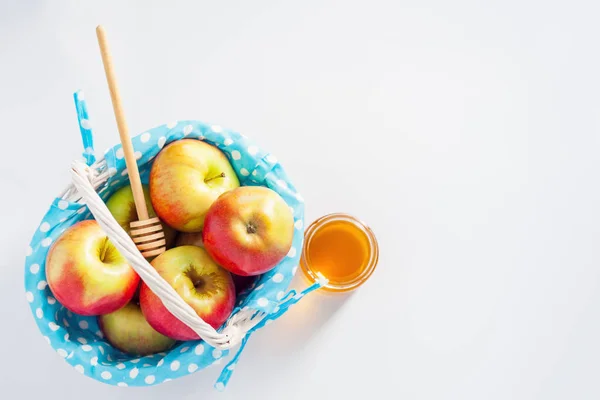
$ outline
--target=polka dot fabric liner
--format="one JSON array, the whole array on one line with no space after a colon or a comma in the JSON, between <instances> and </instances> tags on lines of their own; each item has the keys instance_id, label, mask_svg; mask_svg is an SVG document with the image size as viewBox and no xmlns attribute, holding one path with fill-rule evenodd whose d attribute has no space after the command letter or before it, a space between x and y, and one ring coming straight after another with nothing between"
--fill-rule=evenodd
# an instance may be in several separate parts
<instances>
[{"instance_id":1,"label":"polka dot fabric liner","mask_svg":"<svg viewBox=\"0 0 600 400\"><path fill-rule=\"evenodd\" d=\"M65 309L53 296L46 282L45 261L49 247L68 228L81 220L94 218L84 204L55 198L36 230L27 250L25 269L25 281L26 297L39 330L51 347L77 371L99 381L116 386L147 386L157 384L190 374L213 365L219 365L231 350L218 350L201 340L177 343L169 352L135 358L114 348L104 339L96 318L77 315ZM147 183L152 160L165 145L184 138L202 140L219 148L226 153L243 186L259 185L268 187L280 194L290 207L295 219L293 244L288 254L275 268L261 276L255 284L239 295L233 314L247 308L268 313L266 317L247 333L233 358L223 369L214 387L222 391L229 380L240 355L252 333L268 324L283 314L306 294L318 288L319 282L300 292L288 291L289 284L297 271L304 235L304 202L275 156L264 150L242 134L194 120L178 121L155 127L132 138L143 183ZM97 190L104 201L119 188L129 183L121 145L119 144L105 151L106 165L102 168L109 172L109 180ZM95 161L92 132L82 91L76 92L74 97L84 148L83 155L89 166Z\"/></svg>"}]
</instances>

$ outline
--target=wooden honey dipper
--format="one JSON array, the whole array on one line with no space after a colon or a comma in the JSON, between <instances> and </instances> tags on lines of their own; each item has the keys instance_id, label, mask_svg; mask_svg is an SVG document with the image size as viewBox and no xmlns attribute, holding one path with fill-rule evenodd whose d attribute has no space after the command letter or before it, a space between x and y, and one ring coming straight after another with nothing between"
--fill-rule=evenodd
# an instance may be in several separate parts
<instances>
[{"instance_id":1,"label":"wooden honey dipper","mask_svg":"<svg viewBox=\"0 0 600 400\"><path fill-rule=\"evenodd\" d=\"M105 30L102 26L97 26L96 32L108 84L125 160L138 217L138 221L130 222L130 235L138 249L145 258L155 257L166 250L166 242L161 222L158 217L150 218L148 212L136 159L127 124L125 118L114 70Z\"/></svg>"}]
</instances>

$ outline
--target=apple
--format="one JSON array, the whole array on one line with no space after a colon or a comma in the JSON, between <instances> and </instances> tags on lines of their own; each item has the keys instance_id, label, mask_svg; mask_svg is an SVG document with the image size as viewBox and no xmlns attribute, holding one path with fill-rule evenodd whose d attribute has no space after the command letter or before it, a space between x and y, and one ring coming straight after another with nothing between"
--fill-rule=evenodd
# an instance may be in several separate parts
<instances>
[{"instance_id":1,"label":"apple","mask_svg":"<svg viewBox=\"0 0 600 400\"><path fill-rule=\"evenodd\" d=\"M175 243L175 247L186 245L192 245L204 248L203 247L202 232L189 232L191 233L184 232L180 232L177 236ZM242 276L231 274L235 285L236 295L240 294L243 291L247 288L255 281L256 277L254 276Z\"/></svg>"},{"instance_id":2,"label":"apple","mask_svg":"<svg viewBox=\"0 0 600 400\"><path fill-rule=\"evenodd\" d=\"M130 230L130 223L138 220L137 212L132 190L130 185L126 185L114 192L106 202L107 207L115 219L124 230L129 234ZM167 249L173 245L176 235L176 231L164 223L162 223ZM150 200L150 193L148 185L142 185L148 213L151 218L156 216Z\"/></svg>"},{"instance_id":3,"label":"apple","mask_svg":"<svg viewBox=\"0 0 600 400\"><path fill-rule=\"evenodd\" d=\"M226 155L216 147L196 139L183 139L171 143L163 148L156 157L151 169L149 181L151 202L159 218L175 229L182 232L201 232L206 212L219 195L240 185L239 180Z\"/></svg>"},{"instance_id":4,"label":"apple","mask_svg":"<svg viewBox=\"0 0 600 400\"><path fill-rule=\"evenodd\" d=\"M191 233L184 232L180 232L177 236L175 243L175 247L186 245L192 245L204 248L203 247L202 232L189 232ZM240 294L243 291L247 288L254 282L257 277L253 276L242 276L231 274L235 285L236 295Z\"/></svg>"},{"instance_id":5,"label":"apple","mask_svg":"<svg viewBox=\"0 0 600 400\"><path fill-rule=\"evenodd\" d=\"M294 221L292 213L288 205L278 193L269 188L260 186L243 186L222 194L213 204L206 215L203 233L203 239L204 247L212 258L220 265L235 275L252 276L263 274L276 266L290 250L292 243L294 228Z\"/></svg>"},{"instance_id":6,"label":"apple","mask_svg":"<svg viewBox=\"0 0 600 400\"><path fill-rule=\"evenodd\" d=\"M122 308L111 313L102 315L98 317L98 324L106 339L113 347L125 353L136 356L144 356L168 350L176 343L176 341L161 334L152 328L145 318L137 301L132 301Z\"/></svg>"},{"instance_id":7,"label":"apple","mask_svg":"<svg viewBox=\"0 0 600 400\"><path fill-rule=\"evenodd\" d=\"M225 322L232 312L236 300L235 287L231 274L212 260L205 250L196 246L187 245L169 249L152 260L151 264L165 281L170 284L186 303L208 324L217 329ZM140 292L140 303L141 309L148 323L158 332L173 339L183 341L200 339L193 330L173 316L146 284L142 282Z\"/></svg>"},{"instance_id":8,"label":"apple","mask_svg":"<svg viewBox=\"0 0 600 400\"><path fill-rule=\"evenodd\" d=\"M141 279L126 260L110 241L98 223L94 220L84 220L75 224L63 232L49 250L46 261L46 271L48 286L58 301L66 308L76 314L90 316L110 313L124 307L132 298Z\"/></svg>"}]
</instances>

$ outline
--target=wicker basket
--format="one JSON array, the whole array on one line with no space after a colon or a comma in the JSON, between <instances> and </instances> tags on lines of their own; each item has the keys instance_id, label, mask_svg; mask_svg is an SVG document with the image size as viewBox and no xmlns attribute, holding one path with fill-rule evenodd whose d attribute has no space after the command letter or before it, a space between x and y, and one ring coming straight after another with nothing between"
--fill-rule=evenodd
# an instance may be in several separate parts
<instances>
[{"instance_id":1,"label":"wicker basket","mask_svg":"<svg viewBox=\"0 0 600 400\"><path fill-rule=\"evenodd\" d=\"M153 159L166 144L184 138L202 140L217 147L227 155L243 186L257 185L269 187L278 193L293 210L295 229L292 248L286 257L272 270L259 277L255 284L238 296L236 306L227 322L218 331L205 323L156 272L138 251L131 239L110 214L104 202L116 190L129 182L120 144L108 149L100 160L95 158L92 132L82 91L76 92L74 98L84 146L84 160L75 160L71 165L72 183L55 198L34 234L28 249L25 266L25 281L26 297L40 332L55 351L79 372L104 383L120 386L144 386L153 385L187 375L221 362L236 347L236 352L224 367L215 385L220 390L224 388L245 345L252 333L280 316L306 294L320 287L322 283L316 283L299 293L287 290L297 268L303 243L304 225L304 201L275 157L239 133L193 120L175 122L155 127L132 138L143 183L147 183L149 170ZM112 347L103 337L95 317L86 317L74 314L64 308L53 296L46 282L45 260L52 243L69 227L82 220L95 218L112 242L149 287L159 296L167 308L179 319L195 331L202 338L196 341L179 342L169 352L134 358Z\"/></svg>"}]
</instances>

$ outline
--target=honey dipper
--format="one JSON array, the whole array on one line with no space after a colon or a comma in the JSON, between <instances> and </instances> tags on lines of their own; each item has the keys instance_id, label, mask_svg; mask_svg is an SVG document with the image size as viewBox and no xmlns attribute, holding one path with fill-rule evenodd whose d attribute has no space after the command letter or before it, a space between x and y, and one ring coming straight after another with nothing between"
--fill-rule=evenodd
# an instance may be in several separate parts
<instances>
[{"instance_id":1,"label":"honey dipper","mask_svg":"<svg viewBox=\"0 0 600 400\"><path fill-rule=\"evenodd\" d=\"M130 236L140 252L146 258L154 257L166 251L166 242L161 222L158 217L150 218L148 212L134 151L123 110L119 91L115 76L112 59L109 49L105 29L101 26L97 26L96 32L107 81L109 88L114 112L117 124L127 169L137 212L138 220L130 223Z\"/></svg>"}]
</instances>

